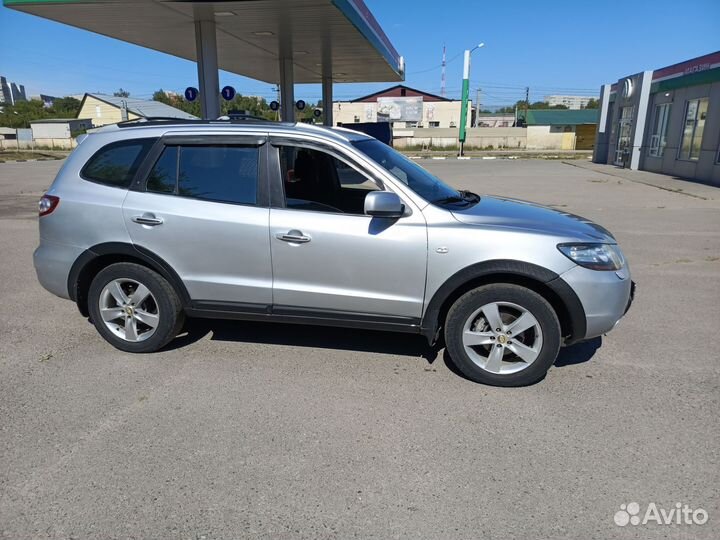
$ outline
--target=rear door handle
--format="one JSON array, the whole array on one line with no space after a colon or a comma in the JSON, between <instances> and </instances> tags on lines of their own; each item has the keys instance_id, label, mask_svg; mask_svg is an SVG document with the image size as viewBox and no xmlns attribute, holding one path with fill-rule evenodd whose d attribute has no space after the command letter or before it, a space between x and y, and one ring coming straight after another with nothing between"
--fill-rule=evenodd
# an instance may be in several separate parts
<instances>
[{"instance_id":1,"label":"rear door handle","mask_svg":"<svg viewBox=\"0 0 720 540\"><path fill-rule=\"evenodd\" d=\"M282 241L293 243L306 243L311 241L311 237L305 235L300 231L296 230L292 230L285 233L280 233L276 234L276 238Z\"/></svg>"},{"instance_id":2,"label":"rear door handle","mask_svg":"<svg viewBox=\"0 0 720 540\"><path fill-rule=\"evenodd\" d=\"M149 213L144 213L143 215L135 216L131 218L133 222L143 225L151 226L155 226L163 224L163 219L157 217L153 214Z\"/></svg>"}]
</instances>

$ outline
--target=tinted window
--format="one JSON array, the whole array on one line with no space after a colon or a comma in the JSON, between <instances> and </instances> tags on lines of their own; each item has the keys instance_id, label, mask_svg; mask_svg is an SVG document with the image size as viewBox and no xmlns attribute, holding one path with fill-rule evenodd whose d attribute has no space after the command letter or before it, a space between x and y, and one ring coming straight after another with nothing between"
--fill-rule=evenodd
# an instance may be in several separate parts
<instances>
[{"instance_id":1,"label":"tinted window","mask_svg":"<svg viewBox=\"0 0 720 540\"><path fill-rule=\"evenodd\" d=\"M136 139L109 144L98 151L88 162L80 173L86 179L100 183L118 187L128 187L132 180L142 160L156 139Z\"/></svg>"},{"instance_id":2,"label":"tinted window","mask_svg":"<svg viewBox=\"0 0 720 540\"><path fill-rule=\"evenodd\" d=\"M384 168L399 180L428 202L442 205L447 204L467 204L462 194L447 185L411 160L376 139L354 141L354 146Z\"/></svg>"},{"instance_id":3,"label":"tinted window","mask_svg":"<svg viewBox=\"0 0 720 540\"><path fill-rule=\"evenodd\" d=\"M165 148L163 152L151 171L148 177L147 186L147 191L159 193L175 193L178 165L178 147L174 146L170 146Z\"/></svg>"},{"instance_id":4,"label":"tinted window","mask_svg":"<svg viewBox=\"0 0 720 540\"><path fill-rule=\"evenodd\" d=\"M364 212L364 199L368 191L377 190L378 186L370 179L349 165L330 154L314 149L290 146L279 146L279 156L287 207L298 210L356 214L361 216Z\"/></svg>"},{"instance_id":5,"label":"tinted window","mask_svg":"<svg viewBox=\"0 0 720 540\"><path fill-rule=\"evenodd\" d=\"M178 195L212 201L245 204L257 204L258 154L260 150L256 147L223 146L192 146L180 147L179 166Z\"/></svg>"}]
</instances>

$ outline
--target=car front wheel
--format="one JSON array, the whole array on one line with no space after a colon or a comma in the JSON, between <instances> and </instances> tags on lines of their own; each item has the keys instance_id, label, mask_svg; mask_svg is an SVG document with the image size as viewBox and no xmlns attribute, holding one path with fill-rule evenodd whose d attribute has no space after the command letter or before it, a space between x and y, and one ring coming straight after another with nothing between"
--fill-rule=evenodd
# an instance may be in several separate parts
<instances>
[{"instance_id":1,"label":"car front wheel","mask_svg":"<svg viewBox=\"0 0 720 540\"><path fill-rule=\"evenodd\" d=\"M460 372L473 381L496 386L522 386L532 384L543 378L558 356L561 339L561 330L557 315L550 304L540 295L527 288L511 284L491 284L469 291L458 299L449 310L445 326L445 338L448 351L453 362Z\"/></svg>"}]
</instances>

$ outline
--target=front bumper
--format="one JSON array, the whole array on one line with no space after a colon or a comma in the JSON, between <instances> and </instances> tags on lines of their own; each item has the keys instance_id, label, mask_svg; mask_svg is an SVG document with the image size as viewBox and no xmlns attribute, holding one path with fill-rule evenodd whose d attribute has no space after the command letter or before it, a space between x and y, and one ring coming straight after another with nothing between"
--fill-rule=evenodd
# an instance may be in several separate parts
<instances>
[{"instance_id":1,"label":"front bumper","mask_svg":"<svg viewBox=\"0 0 720 540\"><path fill-rule=\"evenodd\" d=\"M634 297L635 285L631 278L628 267L616 272L592 270L577 266L561 275L562 279L572 288L578 297L584 309L586 320L586 330L584 339L588 339L602 335L612 330L629 309Z\"/></svg>"}]
</instances>

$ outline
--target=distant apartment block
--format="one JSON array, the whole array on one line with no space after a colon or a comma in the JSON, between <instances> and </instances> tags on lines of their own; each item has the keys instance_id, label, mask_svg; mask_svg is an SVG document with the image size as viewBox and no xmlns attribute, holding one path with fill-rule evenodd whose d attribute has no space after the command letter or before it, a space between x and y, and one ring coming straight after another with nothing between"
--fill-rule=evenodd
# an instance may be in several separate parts
<instances>
[{"instance_id":1,"label":"distant apartment block","mask_svg":"<svg viewBox=\"0 0 720 540\"><path fill-rule=\"evenodd\" d=\"M43 102L43 106L46 108L50 108L55 104L53 103L60 98L57 97L43 94L39 94L39 99Z\"/></svg>"},{"instance_id":2,"label":"distant apartment block","mask_svg":"<svg viewBox=\"0 0 720 540\"><path fill-rule=\"evenodd\" d=\"M8 82L5 76L0 76L0 104L13 104L19 101L27 101L24 85L19 85L13 82Z\"/></svg>"},{"instance_id":3,"label":"distant apartment block","mask_svg":"<svg viewBox=\"0 0 720 540\"><path fill-rule=\"evenodd\" d=\"M544 98L545 102L552 106L558 105L562 105L575 110L584 108L590 100L597 99L596 97L584 96L562 95L549 95Z\"/></svg>"}]
</instances>

